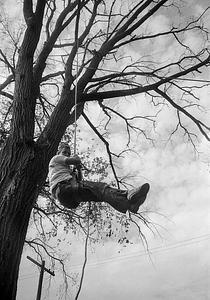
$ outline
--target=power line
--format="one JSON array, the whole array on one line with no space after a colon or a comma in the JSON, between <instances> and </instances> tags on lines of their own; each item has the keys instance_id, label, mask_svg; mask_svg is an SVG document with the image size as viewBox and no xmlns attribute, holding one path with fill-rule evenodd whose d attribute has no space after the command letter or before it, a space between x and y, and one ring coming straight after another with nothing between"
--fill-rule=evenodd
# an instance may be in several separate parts
<instances>
[{"instance_id":1,"label":"power line","mask_svg":"<svg viewBox=\"0 0 210 300\"><path fill-rule=\"evenodd\" d=\"M145 256L153 254L160 253L164 251L167 251L182 247L188 246L193 244L202 242L210 239L210 234L206 234L206 235L196 237L171 244L164 247L162 246L160 246L152 248L145 252L146 251L136 251L130 254L121 255L120 257L118 256L113 256L107 259L103 260L102 260L99 262L91 263L87 264L87 266L92 267L99 265L101 265L112 262L119 261L123 261L129 259L131 259L137 257ZM70 267L76 268L81 267L81 265L77 264L79 265L73 265Z\"/></svg>"},{"instance_id":2,"label":"power line","mask_svg":"<svg viewBox=\"0 0 210 300\"><path fill-rule=\"evenodd\" d=\"M210 234L204 234L206 235L202 235L188 239L183 240L175 243L170 244L164 247L165 246L160 246L154 247L148 250L147 252L143 251L136 251L130 254L126 254L118 256L113 256L107 259L101 260L102 261L87 264L87 266L91 266L90 267L99 265L109 263L113 261L119 261L129 259L136 257L146 256L155 253L157 253L165 251L183 247L202 242L210 239ZM31 273L23 275L18 279L21 280L25 280L37 276L37 274L35 273ZM74 264L76 265L71 265L71 268L78 268L82 266L81 264Z\"/></svg>"},{"instance_id":3,"label":"power line","mask_svg":"<svg viewBox=\"0 0 210 300\"><path fill-rule=\"evenodd\" d=\"M19 277L18 281L24 280L36 277L37 275L37 273L28 273L30 274L26 274Z\"/></svg>"}]
</instances>

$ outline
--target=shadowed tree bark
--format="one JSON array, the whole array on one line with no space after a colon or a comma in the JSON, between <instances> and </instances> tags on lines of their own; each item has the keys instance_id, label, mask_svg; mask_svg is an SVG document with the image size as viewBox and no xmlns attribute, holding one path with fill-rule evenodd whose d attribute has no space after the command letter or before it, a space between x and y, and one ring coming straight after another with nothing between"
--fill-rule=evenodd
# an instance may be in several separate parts
<instances>
[{"instance_id":1,"label":"shadowed tree bark","mask_svg":"<svg viewBox=\"0 0 210 300\"><path fill-rule=\"evenodd\" d=\"M148 0L123 2L115 0L106 3L100 0L82 0L68 1L44 0L23 0L24 29L13 41L13 51L0 49L0 67L7 76L0 86L0 96L5 100L3 109L4 117L1 122L2 140L5 140L0 152L0 282L2 299L15 299L16 294L19 265L32 209L46 180L49 161L56 152L58 145L68 126L74 123L75 103L75 95L77 95L77 119L82 115L98 136L104 142L108 152L111 166L117 180L117 176L112 161L112 155L108 143L98 129L94 127L84 110L88 102L96 101L109 119L113 114L125 121L128 134L133 127L131 120L111 107L112 99L134 95L146 94L155 106L159 100L164 101L178 112L178 127L184 128L186 134L192 141L193 135L183 123L182 116L189 118L197 128L196 134L201 134L209 141L209 126L190 108L199 107L195 90L209 85L208 81L198 76L209 66L210 60L209 48L207 48L208 30L205 26L205 20L209 14L209 8L205 9L200 15L193 19L189 18L178 25L169 25L158 31L147 30L147 25L155 20L155 16L179 14L179 1L160 0L156 1ZM155 57L134 59L128 57L127 52L130 45L139 45L135 52L140 52L145 42L154 41L164 39L169 43L176 43L179 55L169 58L166 63L155 61ZM185 43L185 35L191 32L200 34L203 42L197 52ZM3 19L1 19L2 34L10 32ZM145 120L152 119L148 116L144 116ZM54 102L48 99L54 97ZM135 117L140 117L140 111Z\"/></svg>"}]
</instances>

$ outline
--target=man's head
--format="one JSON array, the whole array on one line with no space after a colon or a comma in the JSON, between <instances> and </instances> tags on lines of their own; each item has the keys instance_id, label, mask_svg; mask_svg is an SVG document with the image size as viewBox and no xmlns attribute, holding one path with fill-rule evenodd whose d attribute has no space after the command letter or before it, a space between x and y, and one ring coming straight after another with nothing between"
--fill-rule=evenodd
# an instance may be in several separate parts
<instances>
[{"instance_id":1,"label":"man's head","mask_svg":"<svg viewBox=\"0 0 210 300\"><path fill-rule=\"evenodd\" d=\"M68 156L72 155L71 154L71 150L69 144L66 142L61 142L59 145L58 149L57 154Z\"/></svg>"}]
</instances>

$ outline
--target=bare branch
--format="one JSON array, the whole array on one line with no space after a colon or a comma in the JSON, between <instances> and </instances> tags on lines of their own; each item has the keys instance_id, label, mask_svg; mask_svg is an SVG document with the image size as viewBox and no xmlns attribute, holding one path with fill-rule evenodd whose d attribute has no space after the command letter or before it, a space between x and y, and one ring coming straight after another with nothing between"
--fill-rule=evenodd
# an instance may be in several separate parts
<instances>
[{"instance_id":1,"label":"bare branch","mask_svg":"<svg viewBox=\"0 0 210 300\"><path fill-rule=\"evenodd\" d=\"M186 69L169 76L161 79L157 82L153 84L142 86L136 87L138 88L119 90L100 92L94 92L87 94L81 96L81 101L85 100L88 101L96 100L107 99L126 96L133 95L141 93L145 93L149 91L154 90L160 86L173 80L178 79L182 77L195 71L199 72L199 69L204 66L208 65L210 61L210 55L208 55L208 57L202 61L199 60L200 62Z\"/></svg>"},{"instance_id":2,"label":"bare branch","mask_svg":"<svg viewBox=\"0 0 210 300\"><path fill-rule=\"evenodd\" d=\"M1 91L5 88L12 82L14 81L14 79L13 75L9 75L5 81L3 82L5 83L0 84L0 91Z\"/></svg>"},{"instance_id":3,"label":"bare branch","mask_svg":"<svg viewBox=\"0 0 210 300\"><path fill-rule=\"evenodd\" d=\"M86 27L84 31L75 42L74 47L73 47L66 63L65 84L66 87L69 88L72 82L72 68L74 59L77 52L80 46L89 33L95 19L97 12L98 5L100 4L100 1L96 1L94 4L93 10L87 26ZM75 35L78 34L77 30L78 30L77 26L76 25L75 31ZM77 85L81 87L81 83ZM77 23L78 25L79 20L78 18ZM78 17L79 19L79 16Z\"/></svg>"},{"instance_id":4,"label":"bare branch","mask_svg":"<svg viewBox=\"0 0 210 300\"><path fill-rule=\"evenodd\" d=\"M50 12L48 19L47 17L46 28L46 36L47 38L45 39L49 40L50 36L50 24L53 18L54 14L56 11L56 5L55 0L53 1L49 1L51 2L47 3L48 7L47 6L46 16L49 10ZM51 5L52 3L52 7L51 9Z\"/></svg>"},{"instance_id":5,"label":"bare branch","mask_svg":"<svg viewBox=\"0 0 210 300\"><path fill-rule=\"evenodd\" d=\"M9 93L2 91L0 91L0 95L5 96L5 97L10 99L13 100L13 95Z\"/></svg>"},{"instance_id":6,"label":"bare branch","mask_svg":"<svg viewBox=\"0 0 210 300\"><path fill-rule=\"evenodd\" d=\"M183 113L185 115L195 123L199 130L205 138L209 141L210 141L210 135L209 137L208 132L210 132L210 127L209 127L199 120L197 119L182 107L177 104L164 92L157 88L156 87L155 91L164 98L174 107L179 111Z\"/></svg>"},{"instance_id":7,"label":"bare branch","mask_svg":"<svg viewBox=\"0 0 210 300\"><path fill-rule=\"evenodd\" d=\"M147 136L146 131L137 126L132 125L130 122L130 121L138 119L141 119L149 121L153 123L155 122L153 118L154 118L158 115L154 116L137 116L137 115L133 117L128 118L128 117L123 116L122 114L111 108L106 106L101 102L103 101L99 101L99 105L102 107L103 111L107 114L106 111L108 110L112 112L118 116L122 119L123 119L126 125L127 132L128 136L128 139L127 146L129 146L131 139L130 133L130 129L134 130L132 131L137 131L144 135L145 139L146 139L153 142L153 140ZM109 120L111 120L111 116L108 115L109 116Z\"/></svg>"},{"instance_id":8,"label":"bare branch","mask_svg":"<svg viewBox=\"0 0 210 300\"><path fill-rule=\"evenodd\" d=\"M9 62L6 56L0 48L0 53L3 58L3 59L4 60L0 59L1 62L2 60L8 68L8 70L10 70L13 74L13 78L14 76L14 68L13 67Z\"/></svg>"},{"instance_id":9,"label":"bare branch","mask_svg":"<svg viewBox=\"0 0 210 300\"><path fill-rule=\"evenodd\" d=\"M117 184L117 185L119 189L119 183L118 179L113 162L112 157L112 155L114 155L110 150L109 144L106 140L99 132L96 128L91 122L84 112L83 111L82 115L88 124L95 133L102 141L105 145L107 153L109 158L109 162Z\"/></svg>"},{"instance_id":10,"label":"bare branch","mask_svg":"<svg viewBox=\"0 0 210 300\"><path fill-rule=\"evenodd\" d=\"M34 75L36 79L37 82L39 83L41 80L42 75L45 68L45 64L47 59L53 48L59 36L64 29L73 21L76 16L76 12L72 13L72 14L64 23L64 21L68 14L72 12L75 8L77 2L75 0L72 4L69 0L69 2L67 6L62 12L59 16L56 23L55 28L51 35L50 36L46 35L48 36L48 40L46 41L42 50L40 53L35 66L34 69Z\"/></svg>"}]
</instances>

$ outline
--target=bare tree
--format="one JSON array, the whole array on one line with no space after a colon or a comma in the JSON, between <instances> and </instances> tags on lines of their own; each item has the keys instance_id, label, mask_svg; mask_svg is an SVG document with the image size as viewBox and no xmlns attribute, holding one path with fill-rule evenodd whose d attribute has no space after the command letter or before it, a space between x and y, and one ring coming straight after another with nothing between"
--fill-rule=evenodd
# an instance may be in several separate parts
<instances>
[{"instance_id":1,"label":"bare tree","mask_svg":"<svg viewBox=\"0 0 210 300\"><path fill-rule=\"evenodd\" d=\"M94 0L57 1L53 0L23 0L24 25L11 32L9 22L1 16L1 33L2 39L6 36L10 41L0 51L0 61L2 73L7 75L0 85L0 93L2 100L1 141L5 140L1 150L0 169L1 174L0 179L0 278L1 294L4 299L15 299L19 265L32 209L46 180L49 161L56 152L58 145L68 126L74 123L75 109L77 119L83 116L92 129L105 144L114 176L120 184L112 159L113 155L106 138L92 122L85 111L89 102L96 101L107 119L106 127L113 116L120 118L125 122L129 141L132 130L139 132L147 139L152 140L144 129L135 125L134 121L143 119L154 124L156 115L141 115L141 111L129 119L111 104L116 97L128 102L129 96L146 95L147 99L155 108L170 105L177 114L177 123L171 135L180 128L194 145L194 138L200 134L209 140L209 127L198 113L199 109L199 91L210 83L205 79L205 69L209 67L210 57L208 46L209 33L205 23L209 16L209 6L194 18L182 16L183 1L156 0L128 1L114 0L110 1ZM155 45L161 42L176 47L177 52L162 60L155 51ZM156 18L166 14L171 17L171 23L158 30L152 25ZM199 47L193 48L186 38L190 34L200 37ZM136 59L128 51L132 46L139 55ZM188 119L195 125L193 133L185 121Z\"/></svg>"}]
</instances>

